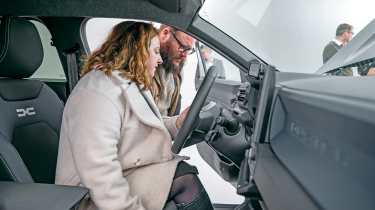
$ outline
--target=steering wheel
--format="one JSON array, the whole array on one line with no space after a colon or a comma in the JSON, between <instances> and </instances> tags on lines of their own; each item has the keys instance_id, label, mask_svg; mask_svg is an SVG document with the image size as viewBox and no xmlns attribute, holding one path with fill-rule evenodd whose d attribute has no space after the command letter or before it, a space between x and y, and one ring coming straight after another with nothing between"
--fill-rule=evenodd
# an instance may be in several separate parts
<instances>
[{"instance_id":1,"label":"steering wheel","mask_svg":"<svg viewBox=\"0 0 375 210\"><path fill-rule=\"evenodd\" d=\"M193 129L194 125L195 122L199 115L201 108L202 108L205 101L217 76L216 68L215 66L211 66L208 70L206 75L200 86L194 99L192 103L185 119L175 139L171 149L173 153L178 154L187 142L189 136Z\"/></svg>"}]
</instances>

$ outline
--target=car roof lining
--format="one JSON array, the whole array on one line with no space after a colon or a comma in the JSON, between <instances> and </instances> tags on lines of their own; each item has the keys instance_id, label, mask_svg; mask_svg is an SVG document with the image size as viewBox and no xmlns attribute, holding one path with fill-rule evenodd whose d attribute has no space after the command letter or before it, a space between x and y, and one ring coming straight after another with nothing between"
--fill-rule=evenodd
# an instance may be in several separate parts
<instances>
[{"instance_id":1,"label":"car roof lining","mask_svg":"<svg viewBox=\"0 0 375 210\"><path fill-rule=\"evenodd\" d=\"M157 22L169 25L175 27L192 35L200 40L192 30L192 24L196 19L200 19L197 14L202 4L202 0L109 0L105 1L99 0L84 0L80 1L72 0L63 0L65 1L53 0L46 1L34 0L25 1L19 0L7 0L0 6L0 16L5 15L31 17L36 17L41 19L51 31L56 47L61 50L69 48L78 42L79 37L66 41L59 40L56 34L64 28L70 28L62 25L67 24L74 19L79 19L71 24L76 25L77 21L83 23L86 18L96 17L100 18L118 18L143 20ZM249 61L249 55L245 56L242 54L229 58L229 60L242 58L235 62L243 70L247 69ZM220 51L220 46L210 46ZM175 9L167 8L170 3ZM238 54L237 50L231 53ZM210 39L210 37L204 37L204 39ZM78 27L74 26L74 30ZM229 40L229 37L224 38ZM57 26L61 29L56 28Z\"/></svg>"},{"instance_id":2,"label":"car roof lining","mask_svg":"<svg viewBox=\"0 0 375 210\"><path fill-rule=\"evenodd\" d=\"M63 0L65 1L53 0L46 1L34 0L25 1L19 0L15 0L2 2L0 9L0 15L23 16L64 17L98 17L119 18L136 19L152 21L163 23L177 27L183 30L187 29L201 5L200 0L193 0L189 1L183 0L114 0L107 1L97 0L84 0L80 1L72 0Z\"/></svg>"}]
</instances>

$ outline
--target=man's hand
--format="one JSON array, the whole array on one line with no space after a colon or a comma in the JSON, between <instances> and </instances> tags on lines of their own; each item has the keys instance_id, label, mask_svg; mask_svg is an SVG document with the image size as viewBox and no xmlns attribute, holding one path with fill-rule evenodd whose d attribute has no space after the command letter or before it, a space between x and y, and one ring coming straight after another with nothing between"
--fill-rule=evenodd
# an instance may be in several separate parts
<instances>
[{"instance_id":1,"label":"man's hand","mask_svg":"<svg viewBox=\"0 0 375 210\"><path fill-rule=\"evenodd\" d=\"M371 67L373 68L370 68L367 74L367 76L375 76L375 67Z\"/></svg>"},{"instance_id":2,"label":"man's hand","mask_svg":"<svg viewBox=\"0 0 375 210\"><path fill-rule=\"evenodd\" d=\"M182 124L184 121L186 117L190 107L187 107L178 117L176 121L176 127L179 129L182 125Z\"/></svg>"}]
</instances>

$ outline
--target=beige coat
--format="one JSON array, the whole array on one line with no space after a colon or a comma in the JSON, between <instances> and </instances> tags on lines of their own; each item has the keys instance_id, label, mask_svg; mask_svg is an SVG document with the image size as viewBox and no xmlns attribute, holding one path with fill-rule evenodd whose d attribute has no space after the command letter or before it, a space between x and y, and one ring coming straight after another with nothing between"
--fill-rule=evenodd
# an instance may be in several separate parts
<instances>
[{"instance_id":1,"label":"beige coat","mask_svg":"<svg viewBox=\"0 0 375 210\"><path fill-rule=\"evenodd\" d=\"M56 175L56 184L88 187L91 195L82 202L81 209L120 210L161 210L167 198L174 175L177 163L184 158L176 156L171 153L171 137L177 133L175 123L176 117L162 119L149 91L141 91L134 83L124 79L116 73L109 77L100 71L94 70L83 77L74 89L68 100L64 111L60 139L60 143Z\"/></svg>"}]
</instances>

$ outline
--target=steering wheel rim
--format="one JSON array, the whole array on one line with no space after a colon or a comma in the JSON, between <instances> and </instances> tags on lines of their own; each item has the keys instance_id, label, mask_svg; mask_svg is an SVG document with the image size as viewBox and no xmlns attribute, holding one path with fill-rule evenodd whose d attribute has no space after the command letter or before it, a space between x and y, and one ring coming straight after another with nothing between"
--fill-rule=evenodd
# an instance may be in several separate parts
<instances>
[{"instance_id":1,"label":"steering wheel rim","mask_svg":"<svg viewBox=\"0 0 375 210\"><path fill-rule=\"evenodd\" d=\"M175 139L171 149L173 153L178 154L187 142L187 138L191 133L192 130L194 126L194 124L207 97L217 76L216 68L215 66L211 66L208 70L206 75L200 86L194 99L190 107L186 117Z\"/></svg>"}]
</instances>

